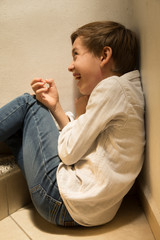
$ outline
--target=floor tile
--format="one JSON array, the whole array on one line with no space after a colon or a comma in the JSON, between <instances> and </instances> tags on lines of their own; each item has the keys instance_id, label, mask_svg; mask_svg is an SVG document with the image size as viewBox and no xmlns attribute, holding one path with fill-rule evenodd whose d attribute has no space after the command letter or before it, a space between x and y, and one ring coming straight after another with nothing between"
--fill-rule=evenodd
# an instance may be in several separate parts
<instances>
[{"instance_id":1,"label":"floor tile","mask_svg":"<svg viewBox=\"0 0 160 240\"><path fill-rule=\"evenodd\" d=\"M129 198L126 198L121 207L117 215L113 221L105 225L97 227L91 228L80 227L78 228L64 228L55 226L48 223L38 215L38 214L35 210L31 204L25 208L21 209L12 215L12 217L30 237L33 240L62 240L80 239L105 240L143 240L141 239L150 240L154 240L152 233L149 226L136 198L130 195Z\"/></svg>"},{"instance_id":2,"label":"floor tile","mask_svg":"<svg viewBox=\"0 0 160 240\"><path fill-rule=\"evenodd\" d=\"M28 240L30 239L17 225L11 218L12 217L8 217L0 221L0 240Z\"/></svg>"}]
</instances>

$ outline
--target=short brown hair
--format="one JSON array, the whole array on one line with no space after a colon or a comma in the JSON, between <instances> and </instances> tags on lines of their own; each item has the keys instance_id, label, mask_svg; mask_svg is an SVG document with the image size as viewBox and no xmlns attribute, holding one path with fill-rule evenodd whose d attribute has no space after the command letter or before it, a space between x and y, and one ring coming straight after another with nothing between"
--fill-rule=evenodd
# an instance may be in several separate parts
<instances>
[{"instance_id":1,"label":"short brown hair","mask_svg":"<svg viewBox=\"0 0 160 240\"><path fill-rule=\"evenodd\" d=\"M96 56L100 56L104 47L108 46L112 48L112 55L114 62L115 66L116 67L112 70L117 73L123 74L130 71L134 70L138 68L138 43L136 38L135 33L130 30L125 28L126 27L121 24L116 22L110 21L104 21L100 22L93 22L85 25L79 28L74 32L72 33L71 38L72 44L73 44L77 37L82 37L83 44L87 47L89 51L93 53Z\"/></svg>"}]
</instances>

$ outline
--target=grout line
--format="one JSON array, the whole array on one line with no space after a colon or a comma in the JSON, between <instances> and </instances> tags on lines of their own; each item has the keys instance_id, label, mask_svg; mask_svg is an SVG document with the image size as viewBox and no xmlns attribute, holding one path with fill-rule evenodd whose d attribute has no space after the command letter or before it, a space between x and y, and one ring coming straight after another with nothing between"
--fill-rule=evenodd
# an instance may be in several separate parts
<instances>
[{"instance_id":1,"label":"grout line","mask_svg":"<svg viewBox=\"0 0 160 240\"><path fill-rule=\"evenodd\" d=\"M20 223L16 223L18 222L10 215L9 217L13 220L18 227L19 228L20 228L25 235L31 240L33 240L27 233L19 224Z\"/></svg>"}]
</instances>

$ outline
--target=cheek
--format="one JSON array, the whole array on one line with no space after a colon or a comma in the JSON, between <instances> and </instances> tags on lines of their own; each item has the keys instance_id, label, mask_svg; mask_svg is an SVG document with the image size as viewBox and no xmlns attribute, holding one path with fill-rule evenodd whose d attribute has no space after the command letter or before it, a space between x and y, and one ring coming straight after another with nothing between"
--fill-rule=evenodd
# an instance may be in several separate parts
<instances>
[{"instance_id":1,"label":"cheek","mask_svg":"<svg viewBox=\"0 0 160 240\"><path fill-rule=\"evenodd\" d=\"M82 66L83 74L84 72L85 76L90 77L94 77L96 73L97 76L97 69L95 65L93 64L91 63L93 62L83 62Z\"/></svg>"},{"instance_id":2,"label":"cheek","mask_svg":"<svg viewBox=\"0 0 160 240\"><path fill-rule=\"evenodd\" d=\"M88 76L90 76L93 80L91 81L99 81L101 78L101 72L98 66L94 65L91 65L88 72Z\"/></svg>"}]
</instances>

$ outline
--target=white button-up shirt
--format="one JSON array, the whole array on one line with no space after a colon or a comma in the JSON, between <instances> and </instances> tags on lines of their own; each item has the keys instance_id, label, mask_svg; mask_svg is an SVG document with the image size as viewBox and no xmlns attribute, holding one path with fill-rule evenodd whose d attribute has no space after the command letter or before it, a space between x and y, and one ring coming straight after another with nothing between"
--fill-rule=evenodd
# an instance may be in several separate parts
<instances>
[{"instance_id":1,"label":"white button-up shirt","mask_svg":"<svg viewBox=\"0 0 160 240\"><path fill-rule=\"evenodd\" d=\"M62 198L70 214L75 221L84 226L93 226L103 224L113 219L118 209L125 194L129 191L141 169L143 161L143 156L145 140L144 125L144 98L141 86L139 71L133 71L120 76L113 76L105 79L100 82L91 93L86 109L86 113L82 115L77 119L70 122L61 132L59 138L58 147L59 155L62 161L57 171L57 178L59 190Z\"/></svg>"}]
</instances>

